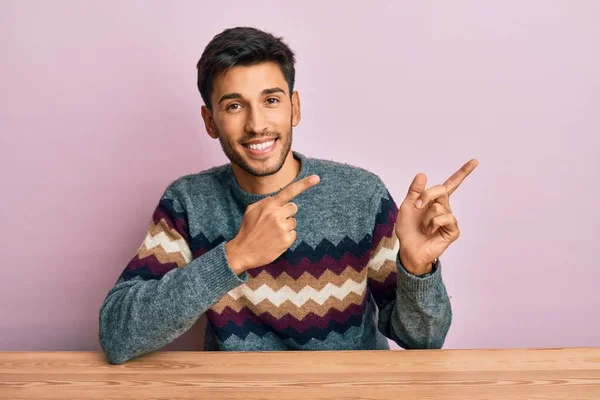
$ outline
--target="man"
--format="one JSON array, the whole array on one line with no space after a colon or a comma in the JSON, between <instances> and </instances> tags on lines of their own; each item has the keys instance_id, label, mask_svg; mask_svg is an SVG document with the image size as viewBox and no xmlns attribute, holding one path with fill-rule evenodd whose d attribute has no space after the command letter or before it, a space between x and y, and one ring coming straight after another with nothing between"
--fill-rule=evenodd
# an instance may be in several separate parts
<instances>
[{"instance_id":1,"label":"man","mask_svg":"<svg viewBox=\"0 0 600 400\"><path fill-rule=\"evenodd\" d=\"M168 186L158 204L143 243L108 294L100 311L100 343L110 363L117 364L158 349L185 333L205 312L208 320L204 346L206 350L292 350L389 349L387 337L406 349L441 348L451 323L451 306L441 275L440 255L460 234L449 204L449 196L478 164L475 159L467 163L444 184L425 189L427 176L418 173L399 209L379 177L363 169L339 163L310 158L291 150L293 129L300 121L300 97L294 89L295 55L280 39L254 28L232 28L214 37L205 49L198 64L198 85L204 104L202 114L208 134L218 141L231 163L177 179Z\"/></svg>"}]
</instances>

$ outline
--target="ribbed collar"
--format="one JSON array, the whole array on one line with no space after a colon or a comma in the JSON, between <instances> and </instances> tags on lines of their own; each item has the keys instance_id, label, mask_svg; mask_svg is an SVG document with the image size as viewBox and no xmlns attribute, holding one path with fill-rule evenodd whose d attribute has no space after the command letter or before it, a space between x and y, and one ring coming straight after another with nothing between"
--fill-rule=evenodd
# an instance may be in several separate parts
<instances>
[{"instance_id":1,"label":"ribbed collar","mask_svg":"<svg viewBox=\"0 0 600 400\"><path fill-rule=\"evenodd\" d=\"M267 194L256 194L248 192L241 188L237 180L230 163L227 168L227 174L233 194L246 206L262 199L268 196L276 195L281 189L275 192ZM298 174L291 183L295 182L304 178L305 177L310 175L310 160L299 152L292 151L293 155L300 163L300 170Z\"/></svg>"}]
</instances>

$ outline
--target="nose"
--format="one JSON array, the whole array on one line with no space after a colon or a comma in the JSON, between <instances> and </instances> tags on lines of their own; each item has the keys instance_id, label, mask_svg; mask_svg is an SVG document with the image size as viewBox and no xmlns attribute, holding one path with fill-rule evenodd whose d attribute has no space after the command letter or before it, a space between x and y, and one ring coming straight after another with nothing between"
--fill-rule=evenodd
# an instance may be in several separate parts
<instances>
[{"instance_id":1,"label":"nose","mask_svg":"<svg viewBox=\"0 0 600 400\"><path fill-rule=\"evenodd\" d=\"M253 107L247 115L246 126L245 125L246 132L251 133L261 133L267 130L268 127L266 119L263 114L261 109L258 107Z\"/></svg>"}]
</instances>

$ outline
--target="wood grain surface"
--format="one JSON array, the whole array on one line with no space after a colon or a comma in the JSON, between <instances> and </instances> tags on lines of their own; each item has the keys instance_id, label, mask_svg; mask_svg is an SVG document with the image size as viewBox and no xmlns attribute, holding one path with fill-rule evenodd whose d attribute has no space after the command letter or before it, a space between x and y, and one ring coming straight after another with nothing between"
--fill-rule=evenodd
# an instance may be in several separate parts
<instances>
[{"instance_id":1,"label":"wood grain surface","mask_svg":"<svg viewBox=\"0 0 600 400\"><path fill-rule=\"evenodd\" d=\"M54 399L58 400L77 399L212 399L303 399L569 399L600 400L600 348L557 348L551 349L454 350L295 352L155 352L119 365L109 365L100 352L0 352L0 399Z\"/></svg>"}]
</instances>

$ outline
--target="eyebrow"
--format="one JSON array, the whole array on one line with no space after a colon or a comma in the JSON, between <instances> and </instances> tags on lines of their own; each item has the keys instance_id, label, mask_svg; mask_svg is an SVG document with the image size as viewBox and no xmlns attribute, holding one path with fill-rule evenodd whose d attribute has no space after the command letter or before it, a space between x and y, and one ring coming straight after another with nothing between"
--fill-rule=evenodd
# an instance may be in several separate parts
<instances>
[{"instance_id":1,"label":"eyebrow","mask_svg":"<svg viewBox=\"0 0 600 400\"><path fill-rule=\"evenodd\" d=\"M233 92L235 93L229 93L224 95L220 98L218 102L219 104L223 101L233 99L238 99L242 98L241 94L239 93ZM286 94L284 90L278 87L274 87L272 88L264 89L261 94L262 95L267 95L277 93L282 93Z\"/></svg>"}]
</instances>

